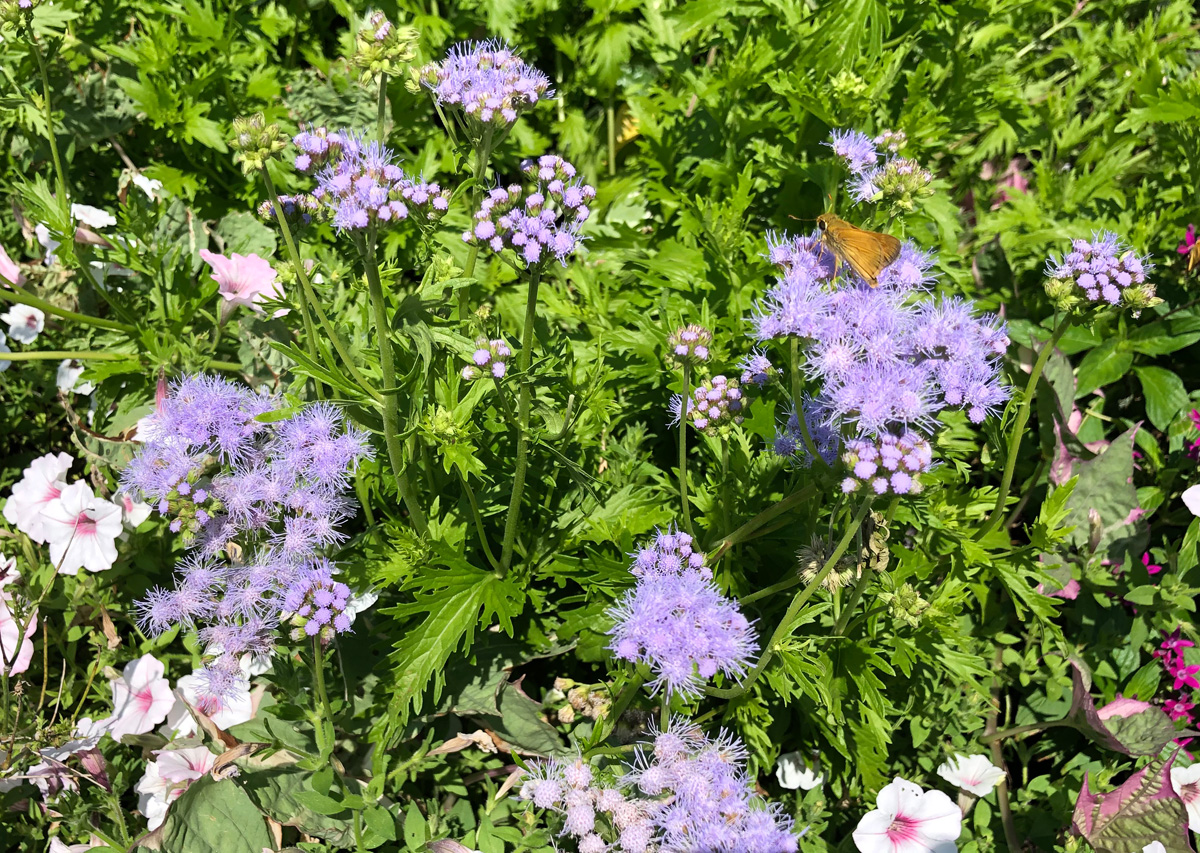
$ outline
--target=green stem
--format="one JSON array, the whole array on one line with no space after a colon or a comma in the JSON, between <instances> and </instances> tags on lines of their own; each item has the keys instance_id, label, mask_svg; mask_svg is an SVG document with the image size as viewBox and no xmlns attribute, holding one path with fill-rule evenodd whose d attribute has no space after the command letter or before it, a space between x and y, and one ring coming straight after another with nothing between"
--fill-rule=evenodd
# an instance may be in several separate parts
<instances>
[{"instance_id":1,"label":"green stem","mask_svg":"<svg viewBox=\"0 0 1200 853\"><path fill-rule=\"evenodd\" d=\"M122 843L122 847L127 848L131 845L131 839L129 835L127 824L124 815L124 811L120 802L120 798L116 791L108 792L108 799L110 800L111 810L114 816Z\"/></svg>"},{"instance_id":2,"label":"green stem","mask_svg":"<svg viewBox=\"0 0 1200 853\"><path fill-rule=\"evenodd\" d=\"M361 810L354 810L353 815L353 827L356 849L361 852L363 849L363 842L361 825L362 815Z\"/></svg>"},{"instance_id":3,"label":"green stem","mask_svg":"<svg viewBox=\"0 0 1200 853\"><path fill-rule=\"evenodd\" d=\"M404 465L403 451L399 439L398 395L396 385L393 349L385 299L375 256L375 236L373 232L360 245L368 284L374 324L379 343L381 370L384 388L383 413L384 437L389 459L401 498L408 510L414 526L422 536L427 530L426 518L413 493Z\"/></svg>"},{"instance_id":4,"label":"green stem","mask_svg":"<svg viewBox=\"0 0 1200 853\"><path fill-rule=\"evenodd\" d=\"M73 359L77 360L116 361L130 359L138 359L136 354L109 353L92 351L25 351L21 352L0 353L0 361L28 361Z\"/></svg>"},{"instance_id":5,"label":"green stem","mask_svg":"<svg viewBox=\"0 0 1200 853\"><path fill-rule=\"evenodd\" d=\"M810 483L798 491L764 510L725 537L716 548L709 548L710 556L713 560L718 559L733 546L751 538L754 533L773 519L789 510L810 500L816 492L816 484Z\"/></svg>"},{"instance_id":6,"label":"green stem","mask_svg":"<svg viewBox=\"0 0 1200 853\"><path fill-rule=\"evenodd\" d=\"M339 355L349 374L364 392L377 402L382 402L383 398L361 374L343 341L330 322L313 288L298 251L297 245L287 222L275 188L268 172L264 169L263 174L267 190L292 264L301 285L302 303L306 304L313 310L326 335Z\"/></svg>"},{"instance_id":7,"label":"green stem","mask_svg":"<svg viewBox=\"0 0 1200 853\"><path fill-rule=\"evenodd\" d=\"M977 541L981 540L992 532L1002 519L1017 462L1019 449L1030 414L1038 383L1048 359L1062 336L1071 325L1072 316L1068 313L1054 330L1050 339L1043 347L1034 365L1024 390L1014 427L1010 434L1004 471L994 507L981 530L973 537Z\"/></svg>"},{"instance_id":8,"label":"green stem","mask_svg":"<svg viewBox=\"0 0 1200 853\"><path fill-rule=\"evenodd\" d=\"M486 558L489 563L495 571L502 571L501 565L496 559L491 550L482 518L475 495L464 474L459 470L459 478L464 491L467 495L478 537Z\"/></svg>"},{"instance_id":9,"label":"green stem","mask_svg":"<svg viewBox=\"0 0 1200 853\"><path fill-rule=\"evenodd\" d=\"M40 44L30 32L30 43L38 65L43 89L43 100L47 131L48 141L59 186L60 202L64 211L68 210L69 200L67 179L53 130L53 122L51 92L46 63L42 53Z\"/></svg>"},{"instance_id":10,"label":"green stem","mask_svg":"<svg viewBox=\"0 0 1200 853\"><path fill-rule=\"evenodd\" d=\"M621 716L629 706L644 684L645 680L644 676L638 672L633 677L614 701L610 707L608 718L611 722L610 735L618 724Z\"/></svg>"},{"instance_id":11,"label":"green stem","mask_svg":"<svg viewBox=\"0 0 1200 853\"><path fill-rule=\"evenodd\" d=\"M616 176L616 137L615 114L615 95L610 95L606 107L607 138L608 160L608 173L610 177Z\"/></svg>"},{"instance_id":12,"label":"green stem","mask_svg":"<svg viewBox=\"0 0 1200 853\"><path fill-rule=\"evenodd\" d=\"M744 695L761 674L773 656L777 646L790 632L800 611L809 598L815 593L854 539L871 506L872 496L866 496L840 541L821 570L794 599L767 643L754 668L738 686L729 689L707 688L705 694L721 698L731 699Z\"/></svg>"},{"instance_id":13,"label":"green stem","mask_svg":"<svg viewBox=\"0 0 1200 853\"><path fill-rule=\"evenodd\" d=\"M1029 732L1035 732L1058 727L1073 727L1073 723L1067 719L1054 721L1027 724L980 735L980 743L988 744Z\"/></svg>"},{"instance_id":14,"label":"green stem","mask_svg":"<svg viewBox=\"0 0 1200 853\"><path fill-rule=\"evenodd\" d=\"M519 360L520 380L517 413L517 451L512 492L504 529L500 571L502 575L510 569L521 511L521 505L527 472L530 416L532 387L530 372L531 366L538 291L542 269L538 267L533 270L529 284Z\"/></svg>"},{"instance_id":15,"label":"green stem","mask_svg":"<svg viewBox=\"0 0 1200 853\"><path fill-rule=\"evenodd\" d=\"M206 365L212 369L236 372L242 372L243 366L237 363L227 361L215 360L209 360Z\"/></svg>"},{"instance_id":16,"label":"green stem","mask_svg":"<svg viewBox=\"0 0 1200 853\"><path fill-rule=\"evenodd\" d=\"M789 336L790 360L790 385L798 422L806 452L814 465L828 466L823 457L818 454L805 415L803 401L803 385L800 372L799 340L794 336Z\"/></svg>"},{"instance_id":17,"label":"green stem","mask_svg":"<svg viewBox=\"0 0 1200 853\"><path fill-rule=\"evenodd\" d=\"M388 74L383 71L380 75L378 98L378 125L377 136L381 145L385 140L387 102L386 93L388 78Z\"/></svg>"},{"instance_id":18,"label":"green stem","mask_svg":"<svg viewBox=\"0 0 1200 853\"><path fill-rule=\"evenodd\" d=\"M721 504L722 524L727 530L729 526L729 506L730 502L729 493L729 484L730 480L728 471L729 457L728 440L722 437L721 442Z\"/></svg>"},{"instance_id":19,"label":"green stem","mask_svg":"<svg viewBox=\"0 0 1200 853\"><path fill-rule=\"evenodd\" d=\"M868 565L864 565L860 576L852 591L844 609L836 621L833 631L834 636L843 636L849 622L867 586L872 579L873 572ZM899 503L899 496L892 499L886 512L883 524L885 528L889 527Z\"/></svg>"},{"instance_id":20,"label":"green stem","mask_svg":"<svg viewBox=\"0 0 1200 853\"><path fill-rule=\"evenodd\" d=\"M22 290L0 289L0 300L12 303L28 305L44 312L64 319L83 324L123 332L129 335L135 335L139 332L135 326L71 311L60 308L47 301Z\"/></svg>"},{"instance_id":21,"label":"green stem","mask_svg":"<svg viewBox=\"0 0 1200 853\"><path fill-rule=\"evenodd\" d=\"M318 638L314 636L312 640L314 683L316 695L315 712L317 719L316 727L318 743L323 759L327 759L332 754L334 747L334 742L326 739L327 734L334 731L333 714L326 688L324 673L324 651ZM329 728L328 732L324 729L327 722ZM336 740L336 732L333 739Z\"/></svg>"},{"instance_id":22,"label":"green stem","mask_svg":"<svg viewBox=\"0 0 1200 853\"><path fill-rule=\"evenodd\" d=\"M794 572L787 579L749 594L739 599L739 603L744 606L758 600L772 596L780 592L786 591L798 585L801 581L798 573Z\"/></svg>"},{"instance_id":23,"label":"green stem","mask_svg":"<svg viewBox=\"0 0 1200 853\"><path fill-rule=\"evenodd\" d=\"M678 470L680 495L684 528L694 539L696 539L691 519L687 479L687 440L688 410L690 399L691 364L685 361L682 368L679 426L679 465Z\"/></svg>"},{"instance_id":24,"label":"green stem","mask_svg":"<svg viewBox=\"0 0 1200 853\"><path fill-rule=\"evenodd\" d=\"M475 151L475 163L473 171L473 182L471 191L470 220L470 227L474 229L474 215L479 206L482 195L482 183L492 151L493 143L493 132L489 126ZM458 318L460 322L465 322L468 315L470 288L466 286L458 288ZM471 245L463 275L466 279L473 276L479 253L479 244L477 240Z\"/></svg>"}]
</instances>

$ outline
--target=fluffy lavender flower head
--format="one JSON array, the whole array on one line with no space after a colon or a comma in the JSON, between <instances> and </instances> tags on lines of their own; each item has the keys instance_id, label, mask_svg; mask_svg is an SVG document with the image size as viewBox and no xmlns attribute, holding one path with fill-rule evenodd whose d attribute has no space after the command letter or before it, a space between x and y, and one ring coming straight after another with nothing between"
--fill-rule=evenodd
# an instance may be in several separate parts
<instances>
[{"instance_id":1,"label":"fluffy lavender flower head","mask_svg":"<svg viewBox=\"0 0 1200 853\"><path fill-rule=\"evenodd\" d=\"M835 155L844 160L849 170L855 175L859 175L876 166L879 156L875 142L865 134L859 131L847 130L834 130L827 145L832 149Z\"/></svg>"},{"instance_id":2,"label":"fluffy lavender flower head","mask_svg":"<svg viewBox=\"0 0 1200 853\"><path fill-rule=\"evenodd\" d=\"M818 455L828 464L832 464L837 457L841 442L839 433L831 423L829 412L814 400L806 398L802 406L807 428ZM778 425L775 439L772 447L774 454L787 458L797 465L804 467L811 467L813 460L807 449L797 411L794 405L784 421Z\"/></svg>"},{"instance_id":3,"label":"fluffy lavender flower head","mask_svg":"<svg viewBox=\"0 0 1200 853\"><path fill-rule=\"evenodd\" d=\"M673 331L668 337L668 356L670 360L679 365L700 363L708 360L713 336L711 331L693 323Z\"/></svg>"},{"instance_id":4,"label":"fluffy lavender flower head","mask_svg":"<svg viewBox=\"0 0 1200 853\"><path fill-rule=\"evenodd\" d=\"M687 409L685 414L681 395L674 395L667 408L672 416L671 424L677 424L683 416L698 430L712 436L727 434L732 427L743 423L749 401L745 397L737 380L718 375L697 385L687 401Z\"/></svg>"},{"instance_id":5,"label":"fluffy lavender flower head","mask_svg":"<svg viewBox=\"0 0 1200 853\"><path fill-rule=\"evenodd\" d=\"M1072 249L1061 258L1051 254L1046 267L1048 294L1064 308L1075 307L1082 301L1103 306L1118 306L1131 308L1136 313L1158 302L1154 285L1146 281L1146 272L1153 267L1146 259L1130 249L1118 235L1107 231L1094 233L1091 241L1080 239L1072 240Z\"/></svg>"},{"instance_id":6,"label":"fluffy lavender flower head","mask_svg":"<svg viewBox=\"0 0 1200 853\"><path fill-rule=\"evenodd\" d=\"M656 676L649 689L693 696L720 671L731 678L741 677L757 649L755 632L734 601L722 595L711 579L711 571L703 566L704 555L694 550L690 539L668 531L636 554L631 571L638 576L637 585L608 611L615 623L608 633L612 637L611 650L618 659L647 663Z\"/></svg>"},{"instance_id":7,"label":"fluffy lavender flower head","mask_svg":"<svg viewBox=\"0 0 1200 853\"><path fill-rule=\"evenodd\" d=\"M328 162L339 158L348 140L346 135L321 126L310 130L303 130L293 137L292 141L298 152L294 161L295 168L300 172L311 173L324 165Z\"/></svg>"},{"instance_id":8,"label":"fluffy lavender flower head","mask_svg":"<svg viewBox=\"0 0 1200 853\"><path fill-rule=\"evenodd\" d=\"M595 188L576 179L576 170L570 163L555 155L544 155L536 161L524 161L522 170L531 183L524 187L518 184L493 189L485 197L474 217L472 230L464 232L463 239L467 244L486 243L495 253L509 247L527 267L534 268L556 257L564 266L581 241L581 228L591 214L588 204L595 196Z\"/></svg>"},{"instance_id":9,"label":"fluffy lavender flower head","mask_svg":"<svg viewBox=\"0 0 1200 853\"><path fill-rule=\"evenodd\" d=\"M848 184L851 196L858 202L875 202L888 199L894 210L911 211L915 209L915 199L932 195L933 174L911 159L902 157L889 157L883 165L869 169L853 177Z\"/></svg>"},{"instance_id":10,"label":"fluffy lavender flower head","mask_svg":"<svg viewBox=\"0 0 1200 853\"><path fill-rule=\"evenodd\" d=\"M505 377L507 361L512 354L511 349L503 339L497 339L489 340L481 337L475 341L475 349L471 356L471 363L463 368L461 372L462 377L467 380L473 380L485 376L499 379Z\"/></svg>"},{"instance_id":11,"label":"fluffy lavender flower head","mask_svg":"<svg viewBox=\"0 0 1200 853\"><path fill-rule=\"evenodd\" d=\"M831 253L822 249L818 232L796 237L768 234L768 258L781 269L782 276L756 306L754 319L755 335L760 341L789 336L814 338L830 310L829 293L834 277L834 259Z\"/></svg>"},{"instance_id":12,"label":"fluffy lavender flower head","mask_svg":"<svg viewBox=\"0 0 1200 853\"><path fill-rule=\"evenodd\" d=\"M904 131L899 131L885 130L875 137L873 141L875 146L881 147L892 153L897 153L907 142L907 136Z\"/></svg>"},{"instance_id":13,"label":"fluffy lavender flower head","mask_svg":"<svg viewBox=\"0 0 1200 853\"><path fill-rule=\"evenodd\" d=\"M760 388L764 387L778 375L779 371L774 367L766 354L760 350L756 350L746 355L738 365L743 371L740 379L741 385L753 385Z\"/></svg>"},{"instance_id":14,"label":"fluffy lavender flower head","mask_svg":"<svg viewBox=\"0 0 1200 853\"><path fill-rule=\"evenodd\" d=\"M449 189L444 189L436 182L427 182L422 179L405 176L397 185L400 197L407 206L410 212L417 211L427 220L434 221L448 210L451 194Z\"/></svg>"},{"instance_id":15,"label":"fluffy lavender flower head","mask_svg":"<svg viewBox=\"0 0 1200 853\"><path fill-rule=\"evenodd\" d=\"M873 438L859 437L848 440L842 459L849 472L841 485L844 493L867 489L878 495L892 494L896 495L913 494L921 491L920 475L931 470L933 466L932 447L923 436L910 430L900 435L885 433Z\"/></svg>"},{"instance_id":16,"label":"fluffy lavender flower head","mask_svg":"<svg viewBox=\"0 0 1200 853\"><path fill-rule=\"evenodd\" d=\"M438 104L461 113L469 132L479 136L487 125L501 130L511 126L521 113L533 108L539 101L553 94L546 75L527 64L500 40L459 44L450 50L443 62L426 65L419 73L420 81L430 89Z\"/></svg>"},{"instance_id":17,"label":"fluffy lavender flower head","mask_svg":"<svg viewBox=\"0 0 1200 853\"><path fill-rule=\"evenodd\" d=\"M346 612L351 592L348 586L333 579L332 568L328 561L319 560L313 566L297 571L291 579L282 596L282 609L289 615L288 622L292 626L291 637L296 642L308 637L315 637L324 645L328 645L336 635L350 630L352 617Z\"/></svg>"},{"instance_id":18,"label":"fluffy lavender flower head","mask_svg":"<svg viewBox=\"0 0 1200 853\"><path fill-rule=\"evenodd\" d=\"M334 226L341 230L361 230L373 223L407 219L410 211L402 196L401 189L408 176L394 162L395 154L377 141L364 142L360 137L345 134L340 157L330 160L317 175L318 183L313 195L326 206Z\"/></svg>"}]
</instances>

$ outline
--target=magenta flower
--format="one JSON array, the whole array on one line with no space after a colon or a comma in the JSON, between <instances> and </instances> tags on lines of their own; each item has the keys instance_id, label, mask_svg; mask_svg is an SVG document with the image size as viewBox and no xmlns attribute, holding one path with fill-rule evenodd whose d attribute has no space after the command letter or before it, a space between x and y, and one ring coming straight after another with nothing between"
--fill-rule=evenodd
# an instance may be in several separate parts
<instances>
[{"instance_id":1,"label":"magenta flower","mask_svg":"<svg viewBox=\"0 0 1200 853\"><path fill-rule=\"evenodd\" d=\"M876 808L862 818L853 834L853 841L861 853L957 853L956 840L961 833L962 814L959 808L945 793L935 790L925 791L912 782L896 777L893 782L881 789L877 797Z\"/></svg>"},{"instance_id":2,"label":"magenta flower","mask_svg":"<svg viewBox=\"0 0 1200 853\"><path fill-rule=\"evenodd\" d=\"M1182 660L1183 649L1195 646L1192 641L1182 638L1181 633L1181 627L1177 627L1174 632L1166 636L1160 645L1160 649L1154 652L1154 656L1170 661L1173 657L1177 657Z\"/></svg>"},{"instance_id":3,"label":"magenta flower","mask_svg":"<svg viewBox=\"0 0 1200 853\"><path fill-rule=\"evenodd\" d=\"M1196 234L1196 226L1190 223L1186 231L1184 240L1177 248L1178 254L1186 255L1190 253L1197 243Z\"/></svg>"},{"instance_id":4,"label":"magenta flower","mask_svg":"<svg viewBox=\"0 0 1200 853\"><path fill-rule=\"evenodd\" d=\"M1168 699L1163 702L1163 710L1175 721L1183 719L1187 720L1189 725L1193 722L1193 718L1192 711L1196 705L1185 697L1177 699Z\"/></svg>"},{"instance_id":5,"label":"magenta flower","mask_svg":"<svg viewBox=\"0 0 1200 853\"><path fill-rule=\"evenodd\" d=\"M1153 576L1163 571L1163 566L1161 565L1151 563L1151 555L1147 552L1143 554L1142 561L1149 575Z\"/></svg>"},{"instance_id":6,"label":"magenta flower","mask_svg":"<svg viewBox=\"0 0 1200 853\"><path fill-rule=\"evenodd\" d=\"M1174 679L1173 690L1179 690L1185 685L1193 689L1200 689L1200 682L1196 679L1195 675L1200 672L1200 665L1186 666L1183 661L1168 663L1168 672Z\"/></svg>"},{"instance_id":7,"label":"magenta flower","mask_svg":"<svg viewBox=\"0 0 1200 853\"><path fill-rule=\"evenodd\" d=\"M245 255L234 253L229 257L202 249L199 254L213 268L212 279L219 284L219 294L226 300L223 313L239 305L246 306L257 312L262 313L261 305L269 299L278 300L283 298L283 289L276 279L276 272L267 260L255 254Z\"/></svg>"}]
</instances>

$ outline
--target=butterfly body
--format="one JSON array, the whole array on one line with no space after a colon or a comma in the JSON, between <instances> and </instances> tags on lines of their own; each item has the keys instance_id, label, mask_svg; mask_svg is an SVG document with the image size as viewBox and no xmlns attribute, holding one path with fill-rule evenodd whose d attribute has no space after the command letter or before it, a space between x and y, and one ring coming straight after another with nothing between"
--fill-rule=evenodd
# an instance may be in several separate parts
<instances>
[{"instance_id":1,"label":"butterfly body","mask_svg":"<svg viewBox=\"0 0 1200 853\"><path fill-rule=\"evenodd\" d=\"M834 214L827 213L816 217L822 246L832 252L837 262L846 262L853 271L873 288L878 286L878 275L899 257L901 242L893 236L857 228Z\"/></svg>"}]
</instances>

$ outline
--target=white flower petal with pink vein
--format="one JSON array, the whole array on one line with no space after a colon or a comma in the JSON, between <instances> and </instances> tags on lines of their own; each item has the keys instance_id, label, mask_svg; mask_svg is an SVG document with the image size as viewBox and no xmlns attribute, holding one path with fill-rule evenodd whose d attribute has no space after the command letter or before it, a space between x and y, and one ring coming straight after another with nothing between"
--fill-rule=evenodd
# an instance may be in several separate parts
<instances>
[{"instance_id":1,"label":"white flower petal with pink vein","mask_svg":"<svg viewBox=\"0 0 1200 853\"><path fill-rule=\"evenodd\" d=\"M142 734L152 731L154 727L163 722L174 703L174 696L164 675L164 665L151 655L145 655L126 664L122 678L111 682L115 720L109 730L115 741L127 734Z\"/></svg>"},{"instance_id":2,"label":"white flower petal with pink vein","mask_svg":"<svg viewBox=\"0 0 1200 853\"><path fill-rule=\"evenodd\" d=\"M1200 762L1186 767L1173 766L1170 772L1171 780L1173 789L1183 802L1188 816L1189 828L1194 832L1200 832Z\"/></svg>"},{"instance_id":3,"label":"white flower petal with pink vein","mask_svg":"<svg viewBox=\"0 0 1200 853\"><path fill-rule=\"evenodd\" d=\"M109 569L117 559L115 541L122 531L121 509L108 501L97 498L85 482L78 481L63 489L59 497L48 504L43 512L46 540L50 545L50 559L62 574L75 575L81 567L96 573Z\"/></svg>"},{"instance_id":4,"label":"white flower petal with pink vein","mask_svg":"<svg viewBox=\"0 0 1200 853\"><path fill-rule=\"evenodd\" d=\"M0 670L6 670L9 676L27 671L34 651L33 641L38 625L36 608L29 616L18 617L11 609L12 596L6 593L0 596L0 650L3 654L0 664ZM20 623L29 618L23 641L19 643Z\"/></svg>"},{"instance_id":5,"label":"white flower petal with pink vein","mask_svg":"<svg viewBox=\"0 0 1200 853\"><path fill-rule=\"evenodd\" d=\"M861 853L957 853L956 841L961 831L962 813L947 795L939 791L923 791L919 786L897 776L894 781L880 791L877 797L876 809L864 816L853 833L855 845Z\"/></svg>"},{"instance_id":6,"label":"white flower petal with pink vein","mask_svg":"<svg viewBox=\"0 0 1200 853\"><path fill-rule=\"evenodd\" d=\"M7 521L36 542L43 544L46 540L43 512L49 503L59 497L66 484L64 478L74 461L67 453L46 454L36 459L24 470L22 479L13 486L11 494L4 507L3 516Z\"/></svg>"},{"instance_id":7,"label":"white flower petal with pink vein","mask_svg":"<svg viewBox=\"0 0 1200 853\"><path fill-rule=\"evenodd\" d=\"M965 756L957 754L953 758L948 760L938 767L937 773L949 783L977 796L986 796L1004 777L1004 771L994 766L986 757L981 755Z\"/></svg>"},{"instance_id":8,"label":"white flower petal with pink vein","mask_svg":"<svg viewBox=\"0 0 1200 853\"><path fill-rule=\"evenodd\" d=\"M177 681L176 691L187 704L182 701L175 702L167 717L167 727L178 737L186 737L198 733L197 722L186 706L189 705L209 717L218 728L226 730L235 725L251 720L254 716L254 705L247 680L243 678L233 696L219 698L207 694L204 689L206 683L201 671L197 670L190 675L182 677Z\"/></svg>"},{"instance_id":9,"label":"white flower petal with pink vein","mask_svg":"<svg viewBox=\"0 0 1200 853\"><path fill-rule=\"evenodd\" d=\"M25 304L13 304L8 311L0 315L0 320L9 326L9 337L23 344L32 344L44 329L45 314L39 309Z\"/></svg>"}]
</instances>

